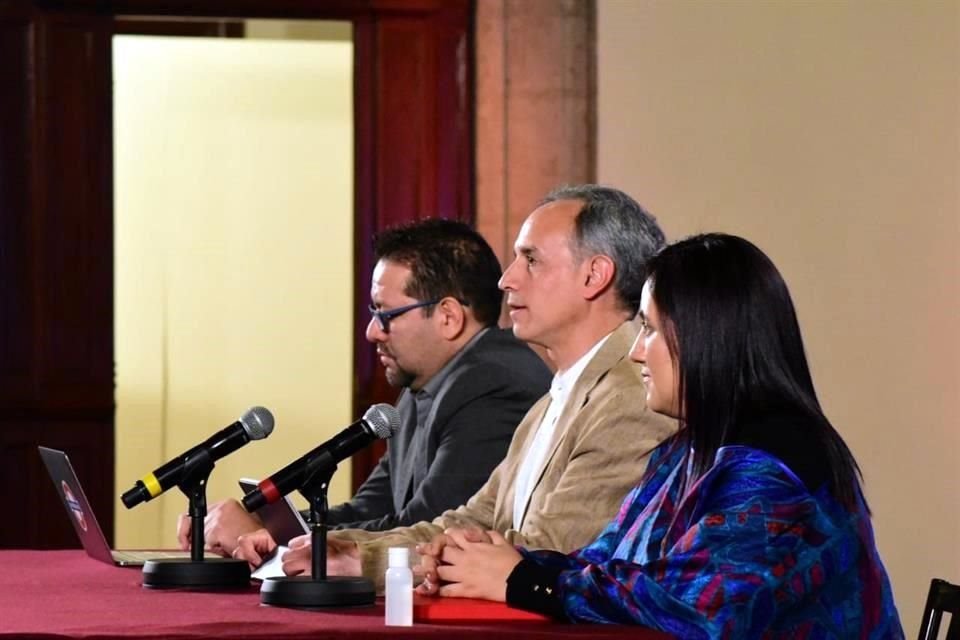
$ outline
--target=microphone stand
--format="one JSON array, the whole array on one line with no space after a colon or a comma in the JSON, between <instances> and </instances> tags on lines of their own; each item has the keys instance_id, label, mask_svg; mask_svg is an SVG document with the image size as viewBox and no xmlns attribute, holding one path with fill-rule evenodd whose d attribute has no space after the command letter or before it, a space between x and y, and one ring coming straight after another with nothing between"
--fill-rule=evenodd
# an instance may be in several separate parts
<instances>
[{"instance_id":1,"label":"microphone stand","mask_svg":"<svg viewBox=\"0 0 960 640\"><path fill-rule=\"evenodd\" d=\"M307 479L299 490L310 502L311 520L311 576L291 576L266 578L261 585L261 603L267 605L300 608L318 608L372 605L376 599L374 585L368 578L349 576L327 576L326 564L327 558L327 527L328 503L327 494L331 478L337 467L331 455L327 453L319 458L305 474Z\"/></svg>"},{"instance_id":2,"label":"microphone stand","mask_svg":"<svg viewBox=\"0 0 960 640\"><path fill-rule=\"evenodd\" d=\"M143 586L147 588L188 588L198 590L215 590L248 587L250 582L250 570L246 561L229 558L205 558L204 520L207 513L206 486L209 475L214 467L209 451L205 449L186 459L184 476L178 487L189 498L189 513L191 520L191 559L173 558L160 558L146 561L143 568Z\"/></svg>"}]
</instances>

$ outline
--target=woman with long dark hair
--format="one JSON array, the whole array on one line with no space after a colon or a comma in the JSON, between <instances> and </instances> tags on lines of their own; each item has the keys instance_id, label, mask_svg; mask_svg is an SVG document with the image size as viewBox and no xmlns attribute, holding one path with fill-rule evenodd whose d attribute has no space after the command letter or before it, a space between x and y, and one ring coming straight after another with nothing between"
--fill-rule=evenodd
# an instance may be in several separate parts
<instances>
[{"instance_id":1,"label":"woman with long dark hair","mask_svg":"<svg viewBox=\"0 0 960 640\"><path fill-rule=\"evenodd\" d=\"M641 303L642 329L631 355L642 366L649 408L681 420L681 430L656 451L638 487L627 496L619 513L594 543L571 554L515 549L494 533L448 532L460 546L424 563L428 569L423 592L452 596L489 598L572 621L638 623L682 637L903 638L889 581L877 551L857 465L848 447L823 413L815 393L793 304L784 280L767 256L750 242L732 235L712 234L692 237L667 247L651 261Z\"/></svg>"}]
</instances>

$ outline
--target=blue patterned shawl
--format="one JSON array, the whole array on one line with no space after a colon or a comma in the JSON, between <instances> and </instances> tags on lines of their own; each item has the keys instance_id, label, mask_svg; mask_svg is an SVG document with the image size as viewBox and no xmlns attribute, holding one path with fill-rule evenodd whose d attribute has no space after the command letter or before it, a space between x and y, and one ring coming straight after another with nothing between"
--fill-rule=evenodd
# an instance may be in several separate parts
<instances>
[{"instance_id":1,"label":"blue patterned shawl","mask_svg":"<svg viewBox=\"0 0 960 640\"><path fill-rule=\"evenodd\" d=\"M823 488L812 494L789 468L766 451L745 446L721 447L711 468L686 490L687 447L676 437L659 446L640 485L627 496L619 512L594 543L567 556L554 551L520 551L544 570L560 570L557 587L565 615L572 621L642 624L684 638L904 638L888 579L876 548L868 512L861 496L855 511L845 509Z\"/></svg>"}]
</instances>

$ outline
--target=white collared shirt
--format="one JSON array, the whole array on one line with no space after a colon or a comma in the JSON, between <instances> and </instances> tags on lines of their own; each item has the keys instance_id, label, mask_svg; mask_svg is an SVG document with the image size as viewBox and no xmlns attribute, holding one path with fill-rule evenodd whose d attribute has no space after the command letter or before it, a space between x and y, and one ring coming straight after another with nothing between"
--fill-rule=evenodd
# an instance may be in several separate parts
<instances>
[{"instance_id":1,"label":"white collared shirt","mask_svg":"<svg viewBox=\"0 0 960 640\"><path fill-rule=\"evenodd\" d=\"M515 497L513 512L513 529L520 530L524 514L533 491L538 481L552 442L558 419L566 405L573 387L587 365L609 337L610 333L598 342L566 371L556 371L549 391L551 401L534 436L533 441L517 471Z\"/></svg>"}]
</instances>

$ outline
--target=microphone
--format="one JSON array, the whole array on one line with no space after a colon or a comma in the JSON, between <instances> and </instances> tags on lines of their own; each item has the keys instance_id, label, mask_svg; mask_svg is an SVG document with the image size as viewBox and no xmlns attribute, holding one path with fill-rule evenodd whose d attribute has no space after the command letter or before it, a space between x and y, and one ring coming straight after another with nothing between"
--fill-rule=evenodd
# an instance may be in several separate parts
<instances>
[{"instance_id":1,"label":"microphone","mask_svg":"<svg viewBox=\"0 0 960 640\"><path fill-rule=\"evenodd\" d=\"M185 452L137 481L134 487L124 493L121 498L124 505L129 509L142 502L149 501L172 487L177 486L192 469L192 463L200 456L207 456L211 462L232 453L252 440L258 440L267 437L274 429L274 417L268 409L257 406L248 410L235 422L212 436L202 443Z\"/></svg>"},{"instance_id":2,"label":"microphone","mask_svg":"<svg viewBox=\"0 0 960 640\"><path fill-rule=\"evenodd\" d=\"M317 471L334 469L338 462L350 456L378 439L387 439L393 436L399 428L400 418L398 411L392 405L381 403L370 407L361 419L352 424L332 438L259 483L257 488L244 496L242 502L245 509L252 513L264 505L273 503L292 491L301 488Z\"/></svg>"}]
</instances>

